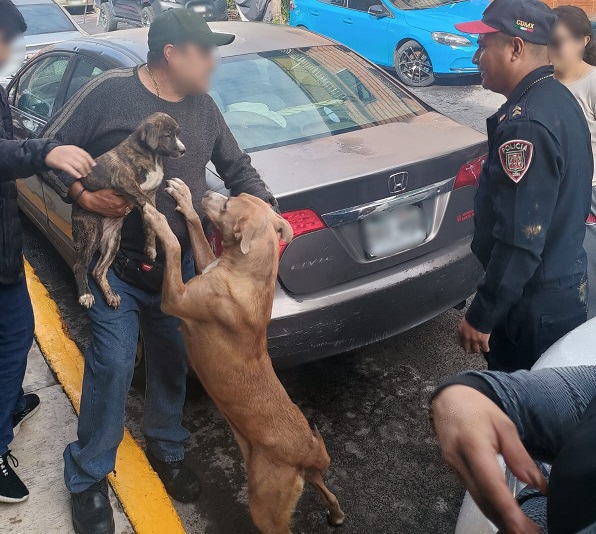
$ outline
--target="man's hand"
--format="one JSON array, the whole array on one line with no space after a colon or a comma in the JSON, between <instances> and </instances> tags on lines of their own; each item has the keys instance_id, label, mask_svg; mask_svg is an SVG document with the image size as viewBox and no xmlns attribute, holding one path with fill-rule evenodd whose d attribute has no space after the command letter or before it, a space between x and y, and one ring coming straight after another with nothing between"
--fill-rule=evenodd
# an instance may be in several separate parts
<instances>
[{"instance_id":1,"label":"man's hand","mask_svg":"<svg viewBox=\"0 0 596 534\"><path fill-rule=\"evenodd\" d=\"M544 493L548 490L546 481L522 444L515 426L502 410L483 394L468 386L452 385L440 392L433 402L431 413L434 429L445 460L456 473L484 514L506 534L539 534L540 530L521 510L505 480L504 474L497 460L497 454L501 454L513 474L519 479Z\"/></svg>"},{"instance_id":2,"label":"man's hand","mask_svg":"<svg viewBox=\"0 0 596 534\"><path fill-rule=\"evenodd\" d=\"M110 189L106 189L93 192L86 190L79 194L83 187L79 182L75 182L69 191L69 195L74 199L78 197L77 203L84 209L109 218L119 218L124 217L130 213L134 207L132 203L120 195L117 191Z\"/></svg>"},{"instance_id":3,"label":"man's hand","mask_svg":"<svg viewBox=\"0 0 596 534\"><path fill-rule=\"evenodd\" d=\"M85 150L73 145L58 146L53 149L46 155L45 162L46 166L53 169L65 172L75 178L79 179L89 174L91 170L96 164L92 157Z\"/></svg>"},{"instance_id":4,"label":"man's hand","mask_svg":"<svg viewBox=\"0 0 596 534\"><path fill-rule=\"evenodd\" d=\"M486 334L478 331L469 324L465 318L460 323L458 330L458 336L460 345L468 354L483 353L489 352L489 346L490 334Z\"/></svg>"}]
</instances>

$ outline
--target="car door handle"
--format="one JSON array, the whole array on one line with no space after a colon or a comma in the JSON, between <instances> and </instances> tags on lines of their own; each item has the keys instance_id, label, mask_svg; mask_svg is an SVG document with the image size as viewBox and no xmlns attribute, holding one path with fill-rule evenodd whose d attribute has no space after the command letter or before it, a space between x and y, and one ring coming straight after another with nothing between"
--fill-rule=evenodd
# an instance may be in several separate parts
<instances>
[{"instance_id":1,"label":"car door handle","mask_svg":"<svg viewBox=\"0 0 596 534\"><path fill-rule=\"evenodd\" d=\"M347 24L352 24L354 23L353 19L349 18L345 18L344 17L343 22Z\"/></svg>"},{"instance_id":2,"label":"car door handle","mask_svg":"<svg viewBox=\"0 0 596 534\"><path fill-rule=\"evenodd\" d=\"M310 14L314 16L318 16L320 15L319 11L315 10L311 10L310 13Z\"/></svg>"}]
</instances>

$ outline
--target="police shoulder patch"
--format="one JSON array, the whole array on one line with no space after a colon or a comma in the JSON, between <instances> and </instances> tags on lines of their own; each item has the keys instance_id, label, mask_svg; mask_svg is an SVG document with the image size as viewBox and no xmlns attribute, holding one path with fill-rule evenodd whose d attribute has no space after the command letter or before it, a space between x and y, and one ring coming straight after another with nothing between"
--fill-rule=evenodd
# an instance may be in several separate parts
<instances>
[{"instance_id":1,"label":"police shoulder patch","mask_svg":"<svg viewBox=\"0 0 596 534\"><path fill-rule=\"evenodd\" d=\"M511 140L506 142L499 147L499 155L502 166L505 172L510 179L517 183L523 178L529 169L532 163L533 150L534 148L531 142L523 140Z\"/></svg>"}]
</instances>

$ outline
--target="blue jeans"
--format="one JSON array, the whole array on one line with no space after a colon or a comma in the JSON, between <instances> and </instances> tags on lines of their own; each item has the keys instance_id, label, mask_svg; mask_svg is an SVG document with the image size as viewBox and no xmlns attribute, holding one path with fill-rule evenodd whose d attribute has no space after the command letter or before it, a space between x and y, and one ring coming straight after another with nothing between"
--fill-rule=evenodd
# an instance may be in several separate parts
<instances>
[{"instance_id":1,"label":"blue jeans","mask_svg":"<svg viewBox=\"0 0 596 534\"><path fill-rule=\"evenodd\" d=\"M114 470L117 449L123 438L125 422L125 402L133 376L139 331L141 331L145 349L146 381L143 427L147 448L159 459L166 462L178 461L184 457L184 444L190 437L189 433L182 425L182 414L186 390L187 364L183 338L179 330L180 320L164 314L160 311L161 296L148 293L119 279L110 268L108 275L109 284L121 297L120 309L113 309L107 305L101 292L90 276L90 286L96 302L88 312L92 326L93 340L85 355L85 365L78 428L78 440L68 445L64 453L66 486L71 493L82 492ZM192 258L189 254L183 261L183 276L185 281L196 275Z\"/></svg>"},{"instance_id":2,"label":"blue jeans","mask_svg":"<svg viewBox=\"0 0 596 534\"><path fill-rule=\"evenodd\" d=\"M9 443L13 440L13 413L22 408L24 403L22 385L27 363L27 357L33 341L34 327L33 311L24 277L20 282L10 285L0 284L0 335L0 455L7 452Z\"/></svg>"}]
</instances>

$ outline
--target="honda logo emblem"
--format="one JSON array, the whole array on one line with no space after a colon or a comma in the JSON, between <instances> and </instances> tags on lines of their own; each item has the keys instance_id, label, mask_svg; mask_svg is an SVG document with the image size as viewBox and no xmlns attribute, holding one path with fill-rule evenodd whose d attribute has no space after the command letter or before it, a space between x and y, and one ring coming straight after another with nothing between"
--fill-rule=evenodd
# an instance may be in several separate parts
<instances>
[{"instance_id":1,"label":"honda logo emblem","mask_svg":"<svg viewBox=\"0 0 596 534\"><path fill-rule=\"evenodd\" d=\"M388 182L388 188L390 193L395 194L403 192L407 188L408 176L408 172L400 172L390 176Z\"/></svg>"}]
</instances>

